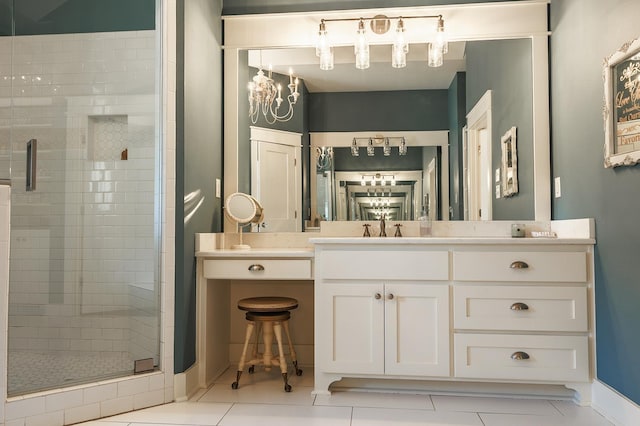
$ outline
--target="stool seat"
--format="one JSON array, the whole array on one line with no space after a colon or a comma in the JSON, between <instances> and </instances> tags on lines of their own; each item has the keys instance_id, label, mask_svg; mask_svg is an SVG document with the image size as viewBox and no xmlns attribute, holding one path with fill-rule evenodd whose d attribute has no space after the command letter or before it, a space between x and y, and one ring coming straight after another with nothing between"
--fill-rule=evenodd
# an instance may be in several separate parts
<instances>
[{"instance_id":1,"label":"stool seat","mask_svg":"<svg viewBox=\"0 0 640 426\"><path fill-rule=\"evenodd\" d=\"M298 308L298 302L296 299L287 297L253 297L239 300L238 303L238 308L245 311L256 312L281 312Z\"/></svg>"},{"instance_id":2,"label":"stool seat","mask_svg":"<svg viewBox=\"0 0 640 426\"><path fill-rule=\"evenodd\" d=\"M285 321L290 319L290 311L285 311L283 312L247 312L245 316L248 321Z\"/></svg>"},{"instance_id":3,"label":"stool seat","mask_svg":"<svg viewBox=\"0 0 640 426\"><path fill-rule=\"evenodd\" d=\"M253 374L255 365L264 365L266 371L270 370L272 366L279 366L283 378L285 391L290 392L292 387L288 383L287 367L283 347L282 331L284 331L289 347L289 354L295 370L296 375L301 376L302 370L298 368L296 355L290 335L289 328L290 310L298 308L298 302L295 298L283 297L253 297L239 300L237 305L240 310L246 311L247 326L243 348L236 375L236 381L231 384L233 389L237 389L239 385L239 380L246 364L250 365L248 372ZM252 357L247 360L247 353L250 340L255 331L255 342ZM264 349L263 354L258 353L259 340L262 333ZM274 356L271 347L275 336L278 350L277 356Z\"/></svg>"}]
</instances>

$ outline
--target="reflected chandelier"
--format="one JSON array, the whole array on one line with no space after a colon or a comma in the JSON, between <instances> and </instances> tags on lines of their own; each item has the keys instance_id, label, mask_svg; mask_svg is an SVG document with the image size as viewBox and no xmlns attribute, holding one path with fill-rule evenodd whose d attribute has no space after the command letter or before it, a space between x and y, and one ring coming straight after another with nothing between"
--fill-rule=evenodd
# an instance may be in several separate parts
<instances>
[{"instance_id":1,"label":"reflected chandelier","mask_svg":"<svg viewBox=\"0 0 640 426\"><path fill-rule=\"evenodd\" d=\"M395 37L392 45L391 60L393 68L402 68L406 66L406 56L410 47L405 38L404 19L437 19L436 34L434 39L428 42L428 55L427 62L429 67L438 67L443 65L443 56L448 50L448 43L444 25L443 15L433 15L388 17L384 15L377 15L372 18L349 18L321 19L316 46L316 54L320 60L320 69L325 70L330 70L334 68L334 58L333 47L329 41L326 22L349 21L358 21L358 27L356 33L356 39L354 43L355 65L357 69L366 69L370 67L369 54L369 44L364 21L369 20L371 29L375 34L384 34L390 29L390 19L397 20Z\"/></svg>"},{"instance_id":2,"label":"reflected chandelier","mask_svg":"<svg viewBox=\"0 0 640 426\"><path fill-rule=\"evenodd\" d=\"M272 77L272 70L270 66L267 76L261 67L248 85L249 111L249 115L252 123L256 124L261 112L268 124L273 124L277 121L283 122L288 121L293 117L293 107L296 103L299 96L298 88L299 82L298 77L294 78L291 68L289 71L289 81L288 88L290 93L287 97L288 110L282 114L279 114L279 109L283 101L281 94L282 90L282 86L275 83Z\"/></svg>"}]
</instances>

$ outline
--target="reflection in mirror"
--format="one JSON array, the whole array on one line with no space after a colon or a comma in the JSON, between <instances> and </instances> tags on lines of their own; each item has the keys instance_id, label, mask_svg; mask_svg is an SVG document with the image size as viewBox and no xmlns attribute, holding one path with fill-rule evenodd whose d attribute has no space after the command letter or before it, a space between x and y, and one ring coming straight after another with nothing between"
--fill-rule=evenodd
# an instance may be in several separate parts
<instances>
[{"instance_id":1,"label":"reflection in mirror","mask_svg":"<svg viewBox=\"0 0 640 426\"><path fill-rule=\"evenodd\" d=\"M373 157L366 156L366 143L358 142L360 156L353 157L348 154L352 137L338 145L313 143L302 157L308 158L303 175L308 179L303 196L308 217L302 217L308 227L315 227L323 220L356 220L372 212L363 207L373 194L361 191L361 179L338 179L337 172L384 173L391 171L421 170L420 193L414 183L401 213L397 210L399 217L415 220L423 210L434 220L462 220L465 215L464 194L474 191L465 186L463 159L463 128L466 123L466 115L487 90L492 90L492 134L488 135L494 148L489 160L491 171L500 166L500 135L515 125L518 129L520 193L516 196L495 198L499 194L486 192L485 204L492 204L492 219L534 219L532 45L529 39L452 42L442 68L429 69L418 46L410 49L405 69L392 69L389 64L387 46L371 46L371 68L357 71L353 65L352 48L336 49L335 66L332 71L320 70L312 48L252 50L248 52L248 65L257 67L270 65L275 72L286 77L291 69L303 82L307 117L298 131L303 134L303 146L307 135L316 133L367 132L372 136L391 131L401 136L404 131L448 131L447 142L432 156L436 160L430 165L422 151L410 151L406 157L416 160L420 166L404 167L400 155L383 156L381 144L376 146L380 153ZM320 167L321 173L314 173L314 160L339 162L351 157L351 162L362 161L349 167ZM378 158L388 158L388 162L380 166Z\"/></svg>"},{"instance_id":2,"label":"reflection in mirror","mask_svg":"<svg viewBox=\"0 0 640 426\"><path fill-rule=\"evenodd\" d=\"M448 179L451 185L440 182L440 196L449 195L451 209L440 206L442 219L461 220L468 206L463 202L471 189L465 185L463 159L463 130L468 112L488 89L494 93L492 108L492 132L487 135L493 148L488 168L493 171L500 166L500 136L510 127L518 128L519 192L515 197L504 197L497 191L491 191L486 201L492 208L493 220L549 220L550 202L549 184L547 26L544 4L517 4L484 6L480 10L468 5L456 5L455 15L464 25L452 27L449 50L441 68L429 69L420 50L424 45L416 39L411 40L406 68L396 69L390 66L390 44L371 42L371 67L366 70L356 70L347 32L340 32L340 46L336 45L334 70L320 71L312 39L304 34L308 24L316 18L310 15L283 15L255 18L232 17L225 21L225 75L230 74L225 92L225 192L248 191L248 155L244 126L248 120L243 113L247 82L256 71L248 66L272 65L274 71L288 80L289 67L300 78L302 110L300 127L289 130L302 133L302 190L301 215L296 218L302 223L314 225L312 202L313 170L313 147L309 147L309 134L314 132L413 131L449 130L448 148L442 148L442 156L447 155ZM284 30L280 33L254 35L249 29L257 25L255 21L276 23ZM496 11L511 16L498 26L487 24L486 16L494 16ZM450 74L444 77L445 84L431 71L449 69ZM332 10L331 16L340 17L349 13ZM263 57L260 65L251 62L252 57ZM374 86L371 81L386 81L385 86ZM445 7L442 14L447 17L453 12ZM492 174L491 183L493 190L498 186ZM307 66L319 74L306 74ZM413 69L415 78L403 73ZM453 73L449 64L451 60L455 65ZM339 47L344 47L346 53L342 56Z\"/></svg>"}]
</instances>

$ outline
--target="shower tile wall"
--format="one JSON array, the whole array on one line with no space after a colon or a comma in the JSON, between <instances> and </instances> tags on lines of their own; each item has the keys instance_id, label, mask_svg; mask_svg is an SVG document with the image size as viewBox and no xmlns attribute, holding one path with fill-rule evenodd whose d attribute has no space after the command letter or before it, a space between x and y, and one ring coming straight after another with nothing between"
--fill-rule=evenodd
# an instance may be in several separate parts
<instances>
[{"instance_id":1,"label":"shower tile wall","mask_svg":"<svg viewBox=\"0 0 640 426\"><path fill-rule=\"evenodd\" d=\"M11 84L11 37L0 37L0 179L9 179L10 162L9 151L9 143L11 112L10 106Z\"/></svg>"},{"instance_id":2,"label":"shower tile wall","mask_svg":"<svg viewBox=\"0 0 640 426\"><path fill-rule=\"evenodd\" d=\"M14 190L11 276L12 280L9 302L9 363L32 362L34 354L42 362L50 362L50 357L58 351L71 351L76 356L92 353L111 358L121 372L132 370L134 359L153 357L158 364L159 290L156 283L157 257L155 203L156 87L155 53L156 40L154 31L14 37L13 62L13 186ZM25 142L33 138L38 140L38 178L36 192L25 192ZM7 87L0 80L0 120L6 115ZM27 384L9 378L9 390L14 392ZM5 128L0 121L0 162ZM95 370L89 377L105 374ZM87 377L87 372L78 372L76 376Z\"/></svg>"},{"instance_id":3,"label":"shower tile wall","mask_svg":"<svg viewBox=\"0 0 640 426\"><path fill-rule=\"evenodd\" d=\"M7 287L9 272L9 243L10 221L10 187L0 185L0 312L6 312L7 306ZM7 361L6 357L7 329L7 317L3 314L0 318L0 391L6 389L7 380L6 369ZM0 403L0 424L2 424L4 417L4 403Z\"/></svg>"}]
</instances>

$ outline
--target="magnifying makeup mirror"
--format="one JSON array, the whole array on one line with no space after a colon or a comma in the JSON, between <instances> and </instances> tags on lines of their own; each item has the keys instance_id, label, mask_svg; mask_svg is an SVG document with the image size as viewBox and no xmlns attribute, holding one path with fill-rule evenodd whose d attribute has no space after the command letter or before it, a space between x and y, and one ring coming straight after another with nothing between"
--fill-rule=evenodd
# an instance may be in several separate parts
<instances>
[{"instance_id":1,"label":"magnifying makeup mirror","mask_svg":"<svg viewBox=\"0 0 640 426\"><path fill-rule=\"evenodd\" d=\"M243 193L237 192L227 196L225 203L225 213L230 220L237 224L239 235L239 244L230 246L233 249L247 250L251 248L249 245L243 244L242 231L244 226L254 223L260 223L263 219L263 209L260 203L250 195Z\"/></svg>"}]
</instances>

